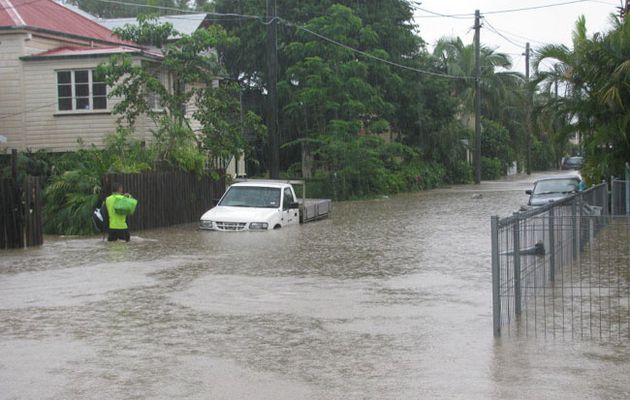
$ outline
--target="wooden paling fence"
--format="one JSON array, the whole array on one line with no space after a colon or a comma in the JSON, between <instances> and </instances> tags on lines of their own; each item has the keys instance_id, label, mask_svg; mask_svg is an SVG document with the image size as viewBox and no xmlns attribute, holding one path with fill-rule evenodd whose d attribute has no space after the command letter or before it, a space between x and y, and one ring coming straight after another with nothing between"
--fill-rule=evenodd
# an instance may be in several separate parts
<instances>
[{"instance_id":1,"label":"wooden paling fence","mask_svg":"<svg viewBox=\"0 0 630 400\"><path fill-rule=\"evenodd\" d=\"M21 186L13 179L0 179L0 249L15 248L21 248L25 246L35 246L43 244L41 185L40 177L27 176Z\"/></svg>"},{"instance_id":2,"label":"wooden paling fence","mask_svg":"<svg viewBox=\"0 0 630 400\"><path fill-rule=\"evenodd\" d=\"M128 220L130 230L141 230L194 222L198 220L204 212L211 208L225 191L225 179L214 180L207 176L200 176L190 173L175 171L150 172L127 174L108 174L103 179L103 189L105 194L110 195L114 183L121 183L125 192L129 193L138 200L138 205L135 213Z\"/></svg>"},{"instance_id":3,"label":"wooden paling fence","mask_svg":"<svg viewBox=\"0 0 630 400\"><path fill-rule=\"evenodd\" d=\"M43 209L41 183L41 177L30 177L25 178L23 197L25 206L24 213L25 213L24 224L26 244L26 247L42 245L43 243L43 223L42 219Z\"/></svg>"}]
</instances>

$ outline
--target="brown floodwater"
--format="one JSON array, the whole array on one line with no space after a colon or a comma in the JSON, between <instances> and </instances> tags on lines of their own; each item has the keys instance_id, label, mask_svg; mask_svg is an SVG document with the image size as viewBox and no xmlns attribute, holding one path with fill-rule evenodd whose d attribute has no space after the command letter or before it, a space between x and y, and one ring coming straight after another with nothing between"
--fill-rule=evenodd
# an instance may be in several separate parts
<instances>
[{"instance_id":1,"label":"brown floodwater","mask_svg":"<svg viewBox=\"0 0 630 400\"><path fill-rule=\"evenodd\" d=\"M386 197L368 201L335 203L331 219L264 233L225 233L198 231L195 224L133 233L131 243L107 243L100 237L47 237L43 247L0 252L0 399L562 399L630 399L630 343L511 336L495 339L492 334L490 232L491 215L507 216L528 200L523 190L530 187L535 176Z\"/></svg>"}]
</instances>

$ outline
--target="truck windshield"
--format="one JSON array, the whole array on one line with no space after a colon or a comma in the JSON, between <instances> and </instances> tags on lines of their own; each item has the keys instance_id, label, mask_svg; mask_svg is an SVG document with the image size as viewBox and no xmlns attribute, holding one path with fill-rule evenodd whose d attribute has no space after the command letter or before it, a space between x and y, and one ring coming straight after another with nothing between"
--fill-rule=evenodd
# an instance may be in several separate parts
<instances>
[{"instance_id":1,"label":"truck windshield","mask_svg":"<svg viewBox=\"0 0 630 400\"><path fill-rule=\"evenodd\" d=\"M264 187L233 186L229 188L227 192L219 203L220 206L241 207L268 208L278 208L280 205L280 200L281 192L280 188Z\"/></svg>"}]
</instances>

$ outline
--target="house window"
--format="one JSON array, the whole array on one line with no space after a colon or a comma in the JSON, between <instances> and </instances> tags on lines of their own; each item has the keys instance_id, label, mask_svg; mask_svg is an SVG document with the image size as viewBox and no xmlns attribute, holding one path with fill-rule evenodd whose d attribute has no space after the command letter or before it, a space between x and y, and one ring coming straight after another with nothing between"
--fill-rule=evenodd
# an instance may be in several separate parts
<instances>
[{"instance_id":1,"label":"house window","mask_svg":"<svg viewBox=\"0 0 630 400\"><path fill-rule=\"evenodd\" d=\"M107 96L106 85L101 78L98 77L94 70L67 70L67 71L57 71L58 99L58 111L65 111L92 110L107 110Z\"/></svg>"},{"instance_id":2,"label":"house window","mask_svg":"<svg viewBox=\"0 0 630 400\"><path fill-rule=\"evenodd\" d=\"M143 64L153 77L157 78L162 86L168 90L170 85L169 82L169 75L166 69L163 68L152 63ZM163 102L162 97L157 93L152 91L148 88L145 88L146 99L149 110L156 112L160 112L164 111L165 106Z\"/></svg>"}]
</instances>

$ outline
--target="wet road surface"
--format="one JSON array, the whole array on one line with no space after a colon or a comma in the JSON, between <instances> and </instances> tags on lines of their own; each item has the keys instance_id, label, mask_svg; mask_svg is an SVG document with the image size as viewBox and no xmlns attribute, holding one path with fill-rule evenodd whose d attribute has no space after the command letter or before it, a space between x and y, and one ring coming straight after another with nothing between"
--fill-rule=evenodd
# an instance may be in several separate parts
<instances>
[{"instance_id":1,"label":"wet road surface","mask_svg":"<svg viewBox=\"0 0 630 400\"><path fill-rule=\"evenodd\" d=\"M222 233L197 231L195 224L134 233L131 243L106 243L100 238L47 238L44 247L0 252L0 399L560 399L630 399L630 344L511 336L495 339L492 335L490 235L490 215L508 216L524 202L534 176L472 186L460 186L369 201L336 203L330 219L266 233Z\"/></svg>"}]
</instances>

